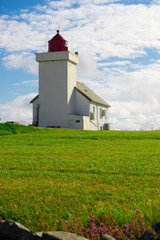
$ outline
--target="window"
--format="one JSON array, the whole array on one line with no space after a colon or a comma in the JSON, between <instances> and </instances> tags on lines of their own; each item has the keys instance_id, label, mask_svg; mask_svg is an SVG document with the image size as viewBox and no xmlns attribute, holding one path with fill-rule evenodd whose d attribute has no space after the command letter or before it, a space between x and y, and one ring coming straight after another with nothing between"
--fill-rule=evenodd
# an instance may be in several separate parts
<instances>
[{"instance_id":1,"label":"window","mask_svg":"<svg viewBox=\"0 0 160 240\"><path fill-rule=\"evenodd\" d=\"M93 113L95 113L95 106L93 106Z\"/></svg>"},{"instance_id":2,"label":"window","mask_svg":"<svg viewBox=\"0 0 160 240\"><path fill-rule=\"evenodd\" d=\"M90 120L94 120L95 119L94 114L93 112L90 112Z\"/></svg>"},{"instance_id":3,"label":"window","mask_svg":"<svg viewBox=\"0 0 160 240\"><path fill-rule=\"evenodd\" d=\"M76 123L79 123L80 121L81 120L76 120Z\"/></svg>"},{"instance_id":4,"label":"window","mask_svg":"<svg viewBox=\"0 0 160 240\"><path fill-rule=\"evenodd\" d=\"M100 120L102 117L102 109L100 107Z\"/></svg>"},{"instance_id":5,"label":"window","mask_svg":"<svg viewBox=\"0 0 160 240\"><path fill-rule=\"evenodd\" d=\"M102 110L102 117L106 117L106 110Z\"/></svg>"},{"instance_id":6,"label":"window","mask_svg":"<svg viewBox=\"0 0 160 240\"><path fill-rule=\"evenodd\" d=\"M106 110L101 108L100 109L100 118L101 120L104 116L106 120Z\"/></svg>"}]
</instances>

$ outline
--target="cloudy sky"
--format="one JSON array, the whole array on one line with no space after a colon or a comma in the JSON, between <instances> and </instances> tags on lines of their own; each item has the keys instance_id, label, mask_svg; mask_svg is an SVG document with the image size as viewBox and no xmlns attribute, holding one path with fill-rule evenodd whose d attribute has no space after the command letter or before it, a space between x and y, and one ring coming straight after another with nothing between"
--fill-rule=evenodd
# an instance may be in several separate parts
<instances>
[{"instance_id":1,"label":"cloudy sky","mask_svg":"<svg viewBox=\"0 0 160 240\"><path fill-rule=\"evenodd\" d=\"M60 0L56 1L50 0L0 0L0 81L1 85L0 90L0 114L1 122L14 120L20 121L24 124L28 124L32 122L32 106L28 103L38 93L38 66L35 60L35 52L47 52L47 42L56 34L56 30L60 27L60 33L69 43L69 51L79 51L80 60L77 72L77 79L85 84L103 98L111 105L110 112L110 121L113 125L113 129L126 129L130 130L141 129L160 129L160 0Z\"/></svg>"}]
</instances>

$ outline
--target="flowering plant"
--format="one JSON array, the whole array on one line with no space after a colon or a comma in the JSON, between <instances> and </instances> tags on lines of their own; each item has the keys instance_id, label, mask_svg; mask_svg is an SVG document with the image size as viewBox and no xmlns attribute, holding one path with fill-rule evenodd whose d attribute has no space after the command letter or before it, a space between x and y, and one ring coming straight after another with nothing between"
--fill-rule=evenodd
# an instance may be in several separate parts
<instances>
[{"instance_id":1,"label":"flowering plant","mask_svg":"<svg viewBox=\"0 0 160 240\"><path fill-rule=\"evenodd\" d=\"M74 217L71 222L67 221L66 222L64 226L64 230L68 232L77 234L92 240L97 240L101 239L103 235L107 234L112 236L113 237L118 240L122 239L127 240L132 240L136 239L142 235L146 229L145 224L145 220L144 216L139 217L139 210L136 210L136 214L132 218L132 222L130 223L124 224L124 225L120 227L114 224L109 226L106 226L106 224L99 222L94 216L90 214L86 226L82 226L84 225L78 220Z\"/></svg>"}]
</instances>

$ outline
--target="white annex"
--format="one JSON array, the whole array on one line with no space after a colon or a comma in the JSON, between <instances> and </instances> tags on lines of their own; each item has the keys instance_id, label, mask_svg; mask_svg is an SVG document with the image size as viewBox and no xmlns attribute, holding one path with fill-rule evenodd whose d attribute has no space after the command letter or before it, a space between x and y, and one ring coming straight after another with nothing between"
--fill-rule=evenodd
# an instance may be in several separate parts
<instances>
[{"instance_id":1,"label":"white annex","mask_svg":"<svg viewBox=\"0 0 160 240\"><path fill-rule=\"evenodd\" d=\"M110 105L98 96L91 90L83 84L77 81L76 80L76 69L79 59L78 54L68 51L67 42L59 33L57 30L57 34L49 41L49 47L48 52L36 54L36 61L39 62L39 94L29 103L33 103L33 125L41 127L52 127L65 128L89 130L110 130L110 124L108 120L109 114L108 110L109 110Z\"/></svg>"}]
</instances>

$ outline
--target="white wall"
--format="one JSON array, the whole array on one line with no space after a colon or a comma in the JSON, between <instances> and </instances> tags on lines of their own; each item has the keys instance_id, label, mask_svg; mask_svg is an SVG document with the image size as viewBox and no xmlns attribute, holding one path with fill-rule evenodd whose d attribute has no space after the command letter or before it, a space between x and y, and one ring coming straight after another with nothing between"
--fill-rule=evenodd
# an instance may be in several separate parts
<instances>
[{"instance_id":1,"label":"white wall","mask_svg":"<svg viewBox=\"0 0 160 240\"><path fill-rule=\"evenodd\" d=\"M90 130L90 120L88 116L83 116L71 114L68 114L68 128L75 129Z\"/></svg>"},{"instance_id":2,"label":"white wall","mask_svg":"<svg viewBox=\"0 0 160 240\"><path fill-rule=\"evenodd\" d=\"M74 108L74 113L77 114L87 116L89 116L89 104L90 104L88 99L81 94L78 90L75 90L75 100L74 105L75 103Z\"/></svg>"},{"instance_id":3,"label":"white wall","mask_svg":"<svg viewBox=\"0 0 160 240\"><path fill-rule=\"evenodd\" d=\"M70 97L73 95L73 91L76 84L76 66L78 62L78 56L70 52L56 52L40 53L36 54L36 59L39 63L39 93L40 115L39 127L54 126L59 126L64 128L68 127L68 122L67 118L68 114L73 108L73 99Z\"/></svg>"},{"instance_id":4,"label":"white wall","mask_svg":"<svg viewBox=\"0 0 160 240\"><path fill-rule=\"evenodd\" d=\"M107 106L102 105L92 102L90 104L90 118L91 116L91 113L95 114L94 115L94 119L91 120L91 117L90 119L90 129L93 130L106 130L103 128L105 128L104 124L107 124L109 121L108 117L109 113L109 108L105 107ZM102 111L105 111L105 116L102 116Z\"/></svg>"}]
</instances>

